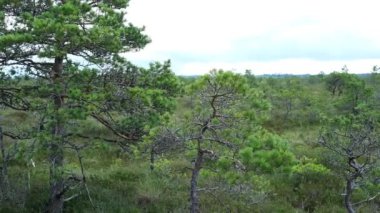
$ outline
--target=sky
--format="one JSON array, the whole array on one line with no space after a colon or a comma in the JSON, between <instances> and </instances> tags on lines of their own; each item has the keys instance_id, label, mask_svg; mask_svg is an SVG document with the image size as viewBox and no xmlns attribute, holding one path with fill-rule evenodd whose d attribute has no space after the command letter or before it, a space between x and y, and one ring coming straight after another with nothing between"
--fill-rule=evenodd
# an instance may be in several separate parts
<instances>
[{"instance_id":1,"label":"sky","mask_svg":"<svg viewBox=\"0 0 380 213\"><path fill-rule=\"evenodd\" d=\"M129 60L141 66L146 66L153 61L171 60L173 71L179 75L198 75L206 73L213 69L223 69L242 73L248 69L254 74L317 74L321 72L327 73L340 70L345 66L353 73L370 73L374 65L380 65L380 29L379 16L380 0L320 0L316 1L302 0L165 0L131 0L127 13L127 21L137 26L144 26L146 34L150 36L152 42L138 52L124 54Z\"/></svg>"}]
</instances>

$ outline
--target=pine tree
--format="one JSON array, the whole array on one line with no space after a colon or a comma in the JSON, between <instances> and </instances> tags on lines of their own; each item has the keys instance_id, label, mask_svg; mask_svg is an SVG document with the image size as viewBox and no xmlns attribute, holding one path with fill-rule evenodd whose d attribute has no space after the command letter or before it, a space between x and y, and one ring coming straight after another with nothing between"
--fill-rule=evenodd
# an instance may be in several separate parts
<instances>
[{"instance_id":1,"label":"pine tree","mask_svg":"<svg viewBox=\"0 0 380 213\"><path fill-rule=\"evenodd\" d=\"M95 116L94 104L88 102L103 102L115 93L106 92L100 92L97 84L100 71L116 61L123 62L119 54L125 52L138 50L144 47L150 41L148 37L142 33L143 29L129 24L125 18L125 9L128 4L128 0L14 0L0 0L0 69L3 75L14 74L18 76L26 76L33 80L33 84L9 82L3 84L1 90L1 97L3 104L17 110L38 111L43 119L40 123L48 133L39 139L46 142L50 157L50 196L46 212L63 212L64 195L67 189L63 176L64 146L68 135L68 120L73 119L84 119L91 115L108 127L112 128L106 120Z\"/></svg>"}]
</instances>

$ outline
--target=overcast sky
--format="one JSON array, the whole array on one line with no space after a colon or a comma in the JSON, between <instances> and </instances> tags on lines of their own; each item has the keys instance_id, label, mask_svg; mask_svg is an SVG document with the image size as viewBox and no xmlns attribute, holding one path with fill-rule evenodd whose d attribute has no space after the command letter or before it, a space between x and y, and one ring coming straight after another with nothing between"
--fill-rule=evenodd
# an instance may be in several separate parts
<instances>
[{"instance_id":1,"label":"overcast sky","mask_svg":"<svg viewBox=\"0 0 380 213\"><path fill-rule=\"evenodd\" d=\"M341 69L345 64L351 72L361 73L370 72L374 65L380 65L380 0L320 0L316 1L300 0L171 0L131 0L127 17L129 21L138 26L146 26L146 33L151 37L152 41L146 48L136 53L127 54L127 58L137 64L145 66L152 61L161 61L171 59L174 73L181 75L194 75L206 73L213 68L218 68L240 72L249 69L255 74L275 74L284 73L303 74L307 73L316 74L322 71L326 73Z\"/></svg>"}]
</instances>

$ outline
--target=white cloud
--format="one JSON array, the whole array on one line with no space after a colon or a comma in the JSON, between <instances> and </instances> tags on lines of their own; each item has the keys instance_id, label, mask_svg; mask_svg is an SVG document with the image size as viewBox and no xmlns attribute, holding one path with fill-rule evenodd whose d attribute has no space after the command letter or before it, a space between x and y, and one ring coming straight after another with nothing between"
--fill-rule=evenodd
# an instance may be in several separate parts
<instances>
[{"instance_id":1,"label":"white cloud","mask_svg":"<svg viewBox=\"0 0 380 213\"><path fill-rule=\"evenodd\" d=\"M216 68L223 68L227 69L229 64L239 67L243 67L248 64L268 64L255 67L267 72L277 69L281 72L296 67L304 72L309 72L307 64L302 61L306 58L327 66L332 65L336 69L332 61L345 62L356 61L355 63L364 65L363 61L380 64L380 60L369 60L376 52L380 52L380 30L377 26L380 1L374 0L349 1L337 0L322 0L316 1L294 0L283 1L279 0L237 0L233 1L227 0L132 0L128 12L129 21L137 25L146 26L146 32L154 41L139 53L127 54L128 58L137 63L145 63L149 61L171 59L177 73L191 72L190 68L199 68L203 70L211 64ZM275 61L289 61L278 66ZM273 69L266 69L266 66L273 66ZM288 53L296 50L297 54ZM341 63L339 67L348 63ZM330 61L327 57L333 57ZM301 68L302 63L306 65ZM370 67L376 64L369 64ZM265 58L265 62L260 60Z\"/></svg>"}]
</instances>

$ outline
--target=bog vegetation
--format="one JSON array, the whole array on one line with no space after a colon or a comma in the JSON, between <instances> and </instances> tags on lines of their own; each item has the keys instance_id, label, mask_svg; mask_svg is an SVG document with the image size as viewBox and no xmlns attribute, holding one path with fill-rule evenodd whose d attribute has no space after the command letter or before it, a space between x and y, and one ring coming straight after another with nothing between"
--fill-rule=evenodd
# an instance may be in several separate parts
<instances>
[{"instance_id":1,"label":"bog vegetation","mask_svg":"<svg viewBox=\"0 0 380 213\"><path fill-rule=\"evenodd\" d=\"M376 212L380 210L380 140L380 75L376 66L373 73L365 75L350 74L347 70L311 76L255 76L248 70L244 75L221 70L213 70L207 75L195 77L179 77L172 72L170 62L152 62L148 68L136 67L119 54L141 49L151 41L142 29L126 22L125 11L128 1L62 0L15 1L0 0L0 212L351 212Z\"/></svg>"}]
</instances>

